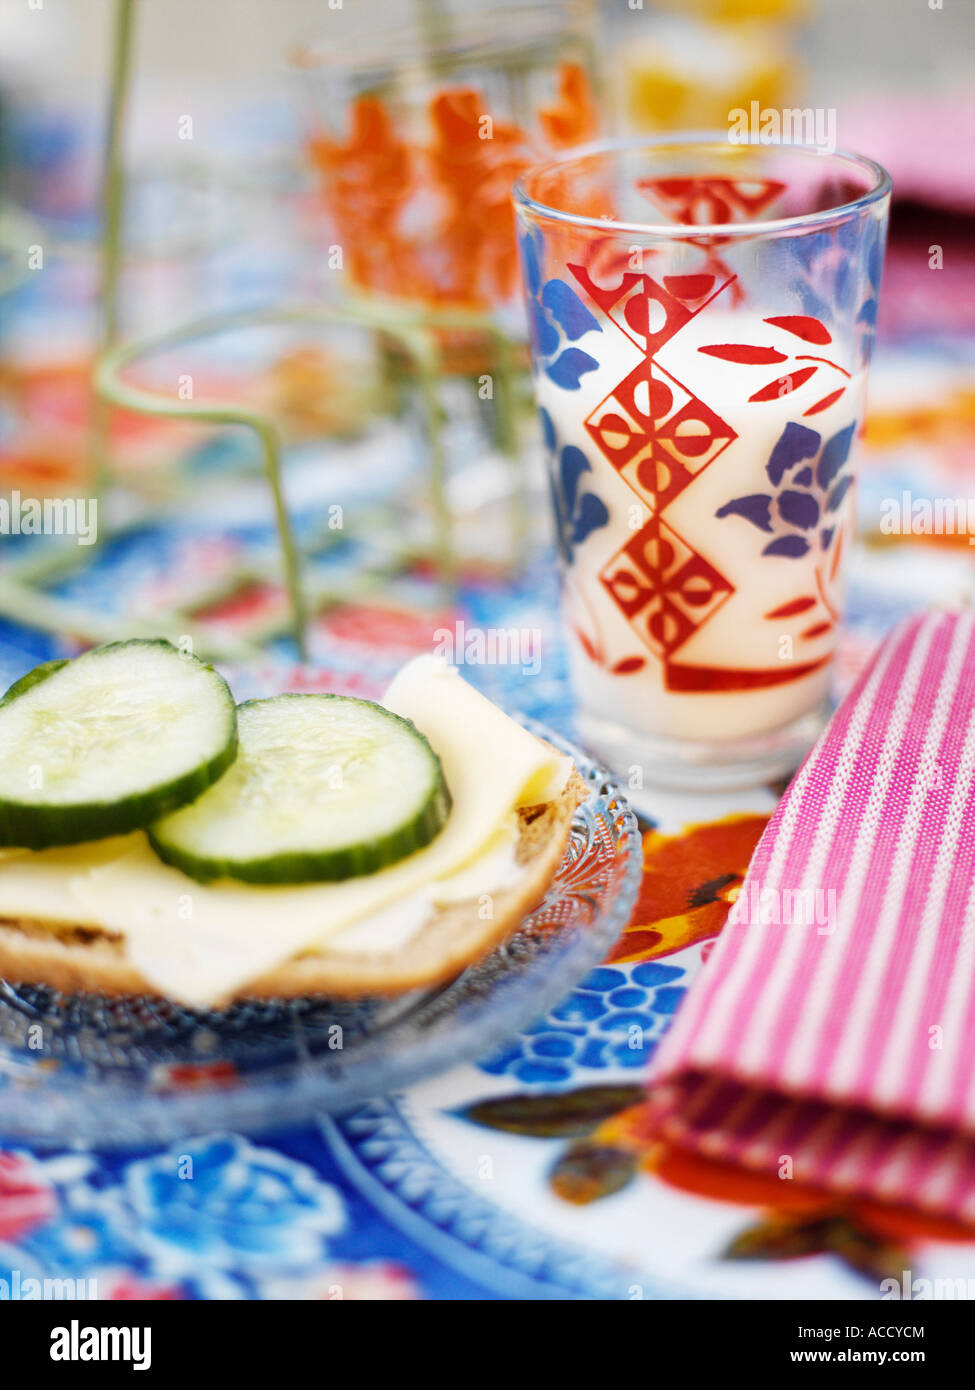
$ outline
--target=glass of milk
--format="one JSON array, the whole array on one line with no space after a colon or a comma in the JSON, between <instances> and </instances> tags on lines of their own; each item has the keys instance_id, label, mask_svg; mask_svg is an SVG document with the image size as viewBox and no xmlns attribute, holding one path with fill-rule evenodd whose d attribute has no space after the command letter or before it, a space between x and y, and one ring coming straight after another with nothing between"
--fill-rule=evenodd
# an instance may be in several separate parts
<instances>
[{"instance_id":1,"label":"glass of milk","mask_svg":"<svg viewBox=\"0 0 975 1390\"><path fill-rule=\"evenodd\" d=\"M593 145L527 172L514 187L521 260L531 331L535 391L548 452L572 673L583 738L631 787L729 788L767 781L793 770L822 728L843 598L843 562L852 541L856 439L861 429L891 186L885 170L866 158L799 145L734 144L721 135Z\"/></svg>"}]
</instances>

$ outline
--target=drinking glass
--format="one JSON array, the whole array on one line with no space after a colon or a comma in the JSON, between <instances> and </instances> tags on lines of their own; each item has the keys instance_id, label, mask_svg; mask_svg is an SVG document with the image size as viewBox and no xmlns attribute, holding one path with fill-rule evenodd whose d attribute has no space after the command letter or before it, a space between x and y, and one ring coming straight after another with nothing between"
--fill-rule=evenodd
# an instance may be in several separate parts
<instances>
[{"instance_id":1,"label":"drinking glass","mask_svg":"<svg viewBox=\"0 0 975 1390\"><path fill-rule=\"evenodd\" d=\"M643 784L719 789L768 781L795 768L822 726L843 599L843 564L853 528L854 444L862 422L890 195L889 176L868 158L795 145L733 144L719 135L618 142L586 148L528 171L515 185L514 197L531 332L535 391L548 451L572 675L583 739L637 789Z\"/></svg>"}]
</instances>

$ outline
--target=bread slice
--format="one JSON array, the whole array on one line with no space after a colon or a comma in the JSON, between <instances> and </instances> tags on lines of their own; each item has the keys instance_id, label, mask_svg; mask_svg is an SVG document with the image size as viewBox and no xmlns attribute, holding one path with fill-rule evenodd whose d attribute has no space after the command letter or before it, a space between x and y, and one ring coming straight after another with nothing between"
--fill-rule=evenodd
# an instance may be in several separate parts
<instances>
[{"instance_id":1,"label":"bread slice","mask_svg":"<svg viewBox=\"0 0 975 1390\"><path fill-rule=\"evenodd\" d=\"M224 1004L245 998L278 998L325 994L337 997L392 996L449 980L514 932L525 916L543 898L564 855L575 810L587 795L586 784L574 769L560 798L542 806L521 808L516 858L521 871L515 883L493 895L492 916L483 920L476 901L441 907L407 945L385 955L328 951L327 945L292 959L244 987ZM126 959L123 938L88 926L0 918L0 977L13 984L46 984L64 993L91 992L106 995L148 995L159 994Z\"/></svg>"}]
</instances>

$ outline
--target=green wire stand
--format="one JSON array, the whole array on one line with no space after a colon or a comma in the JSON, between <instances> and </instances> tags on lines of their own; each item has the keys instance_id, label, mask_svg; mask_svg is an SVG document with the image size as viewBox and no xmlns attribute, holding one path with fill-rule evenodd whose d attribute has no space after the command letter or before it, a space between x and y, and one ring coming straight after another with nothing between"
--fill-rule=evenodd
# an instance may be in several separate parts
<instances>
[{"instance_id":1,"label":"green wire stand","mask_svg":"<svg viewBox=\"0 0 975 1390\"><path fill-rule=\"evenodd\" d=\"M157 336L118 346L101 355L95 369L95 385L101 399L117 407L156 418L246 428L257 438L264 475L271 494L281 561L290 609L290 631L303 658L307 655L307 626L311 610L377 591L371 575L355 586L320 590L310 604L303 585L301 559L285 501L282 477L282 444L278 428L265 413L243 407L239 402L191 402L170 400L125 380L125 371L139 362L192 341L229 332L274 325L345 326L375 330L393 338L415 366L424 418L429 461L429 496L434 528L433 558L439 578L448 590L455 584L457 567L451 536L451 520L446 498L444 461L436 386L439 363L431 336L410 326L406 321L394 325L385 309L365 303L346 307L272 307L262 310L212 315Z\"/></svg>"}]
</instances>

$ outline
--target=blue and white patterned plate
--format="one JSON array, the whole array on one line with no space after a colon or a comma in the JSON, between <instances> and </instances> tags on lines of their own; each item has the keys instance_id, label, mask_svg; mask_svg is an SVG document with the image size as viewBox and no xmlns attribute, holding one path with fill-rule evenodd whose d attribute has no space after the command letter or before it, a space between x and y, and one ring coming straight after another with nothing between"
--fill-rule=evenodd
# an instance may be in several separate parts
<instances>
[{"instance_id":1,"label":"blue and white patterned plate","mask_svg":"<svg viewBox=\"0 0 975 1390\"><path fill-rule=\"evenodd\" d=\"M134 1146L223 1128L251 1132L298 1122L320 1112L338 1112L466 1060L486 1055L557 1002L611 948L633 909L641 877L641 844L636 820L610 775L579 749L542 725L525 719L528 728L572 756L589 792L574 815L567 851L545 899L501 947L446 986L392 1000L338 1001L319 996L292 1000L242 1002L225 1011L200 1012L148 997L112 999L94 995L65 996L45 987L0 984L0 1133L42 1146L81 1142L105 1146Z\"/></svg>"}]
</instances>

